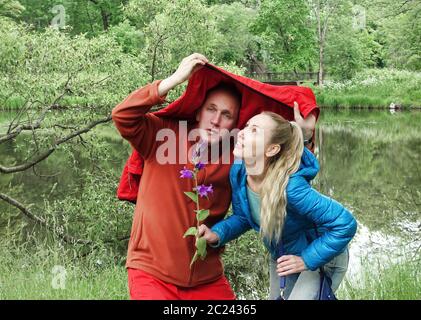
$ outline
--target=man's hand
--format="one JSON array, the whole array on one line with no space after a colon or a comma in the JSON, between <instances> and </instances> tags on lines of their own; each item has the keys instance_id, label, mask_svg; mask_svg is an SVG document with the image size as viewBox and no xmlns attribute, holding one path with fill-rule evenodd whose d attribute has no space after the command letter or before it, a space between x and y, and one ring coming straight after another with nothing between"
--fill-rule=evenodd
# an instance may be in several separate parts
<instances>
[{"instance_id":1,"label":"man's hand","mask_svg":"<svg viewBox=\"0 0 421 320\"><path fill-rule=\"evenodd\" d=\"M204 236L203 237L207 242L209 244L213 244L218 242L219 240L219 236L215 233L210 230L206 225L203 224L199 226L198 232L198 236L200 237Z\"/></svg>"},{"instance_id":2,"label":"man's hand","mask_svg":"<svg viewBox=\"0 0 421 320\"><path fill-rule=\"evenodd\" d=\"M276 272L277 272L279 276L285 276L296 273L299 273L303 271L307 270L307 268L302 258L298 256L292 255L285 255L278 258L277 263L277 268Z\"/></svg>"},{"instance_id":3,"label":"man's hand","mask_svg":"<svg viewBox=\"0 0 421 320\"><path fill-rule=\"evenodd\" d=\"M177 70L169 77L165 79L159 84L158 89L159 95L162 96L168 93L172 89L185 81L195 72L201 68L208 62L207 58L201 54L197 53L196 53L184 58L181 62Z\"/></svg>"},{"instance_id":4,"label":"man's hand","mask_svg":"<svg viewBox=\"0 0 421 320\"><path fill-rule=\"evenodd\" d=\"M316 121L316 117L312 114L308 115L308 116L305 120L301 115L299 109L298 103L294 101L294 118L296 123L302 128L304 140L308 140L312 137L315 126Z\"/></svg>"}]
</instances>

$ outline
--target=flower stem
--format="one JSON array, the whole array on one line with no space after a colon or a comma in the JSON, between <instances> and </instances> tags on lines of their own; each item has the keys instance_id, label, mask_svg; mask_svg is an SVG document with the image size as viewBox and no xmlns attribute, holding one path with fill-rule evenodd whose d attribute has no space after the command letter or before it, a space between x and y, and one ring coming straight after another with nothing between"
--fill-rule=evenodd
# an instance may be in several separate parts
<instances>
[{"instance_id":1,"label":"flower stem","mask_svg":"<svg viewBox=\"0 0 421 320\"><path fill-rule=\"evenodd\" d=\"M197 172L194 173L195 184L195 188L197 196L197 200L196 207L197 207L196 216L197 218L197 213L198 213L200 209L199 202L199 198L198 189ZM197 232L199 229L199 221L196 217L197 223ZM198 233L196 233L196 242L198 238Z\"/></svg>"}]
</instances>

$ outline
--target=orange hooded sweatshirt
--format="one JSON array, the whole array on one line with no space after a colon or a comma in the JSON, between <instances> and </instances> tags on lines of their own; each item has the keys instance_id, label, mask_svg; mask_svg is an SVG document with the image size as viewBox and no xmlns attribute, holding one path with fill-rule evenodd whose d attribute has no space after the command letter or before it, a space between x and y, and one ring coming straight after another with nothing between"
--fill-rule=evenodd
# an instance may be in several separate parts
<instances>
[{"instance_id":1,"label":"orange hooded sweatshirt","mask_svg":"<svg viewBox=\"0 0 421 320\"><path fill-rule=\"evenodd\" d=\"M195 238L191 236L183 238L184 233L190 227L197 225L195 214L196 204L183 193L194 188L193 179L180 179L180 171L185 167L193 169L193 164L159 164L155 155L157 150L165 141L156 141L156 135L159 130L164 128L171 129L176 135L177 160L180 152L186 152L194 143L187 140L187 136L179 127L179 121L174 119L162 118L148 112L152 106L163 103L166 97L159 97L158 90L159 80L138 89L112 110L112 118L122 137L129 141L133 148L138 151L144 160L144 166L139 188L128 249L126 267L142 270L166 282L183 287L191 287L217 280L223 275L223 266L220 256L221 249L212 248L208 246L205 260L198 259L190 269L190 263L195 251ZM223 164L219 160L219 164L208 163L198 174L198 184L212 185L214 191L208 198L200 198L200 209L210 209L210 215L204 222L210 227L225 216L229 207L231 199L231 189L229 181L230 164Z\"/></svg>"}]
</instances>

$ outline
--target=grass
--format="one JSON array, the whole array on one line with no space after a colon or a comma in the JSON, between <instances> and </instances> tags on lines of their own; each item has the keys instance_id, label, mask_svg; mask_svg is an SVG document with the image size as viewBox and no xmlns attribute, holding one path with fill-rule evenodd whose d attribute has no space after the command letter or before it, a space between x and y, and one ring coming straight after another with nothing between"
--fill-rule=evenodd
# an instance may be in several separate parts
<instances>
[{"instance_id":1,"label":"grass","mask_svg":"<svg viewBox=\"0 0 421 320\"><path fill-rule=\"evenodd\" d=\"M421 264L420 260L416 261L412 260L407 260L402 262L393 264L389 266L383 266L378 263L370 263L367 261L363 263L363 273L358 281L351 281L346 278L338 292L339 299L356 300L421 300L421 275L420 270Z\"/></svg>"},{"instance_id":2,"label":"grass","mask_svg":"<svg viewBox=\"0 0 421 320\"><path fill-rule=\"evenodd\" d=\"M0 255L0 299L26 300L30 299L67 300L81 299L96 300L115 300L128 299L127 278L125 266L108 263L104 263L99 259L92 261L82 259L74 260L69 257L69 253L57 248L53 249L39 248L30 253L24 250L18 250L11 254L10 250L4 250ZM64 277L59 276L61 270L65 270Z\"/></svg>"},{"instance_id":3,"label":"grass","mask_svg":"<svg viewBox=\"0 0 421 320\"><path fill-rule=\"evenodd\" d=\"M54 267L42 269L38 266L27 267L20 269L6 270L9 272L2 271L2 281L0 289L0 299L25 300L31 300L35 299L44 300L81 300L121 300L128 299L127 282L127 276L125 268L121 266L116 266L101 270L97 270L65 265L66 276L61 289L59 280L55 280Z\"/></svg>"},{"instance_id":4,"label":"grass","mask_svg":"<svg viewBox=\"0 0 421 320\"><path fill-rule=\"evenodd\" d=\"M75 252L72 248L66 249L60 246L48 247L44 244L40 244L39 240L35 240L36 245L26 245L15 247L11 247L10 243L5 242L0 247L0 300L9 299L25 300L29 299L68 300L78 299L85 300L122 300L129 298L127 283L127 273L122 259L118 264L109 259L110 254L104 254L100 252L92 252L88 257L73 259ZM268 295L268 269L262 243L256 234L250 232L228 247L223 257L226 274L239 299L266 299ZM55 272L55 267L64 268L66 272L65 278L62 282ZM64 289L58 288L60 283L64 284Z\"/></svg>"},{"instance_id":5,"label":"grass","mask_svg":"<svg viewBox=\"0 0 421 320\"><path fill-rule=\"evenodd\" d=\"M75 299L88 300L123 300L129 298L127 286L127 276L125 268L122 264L118 265L108 262L101 263L100 259L73 260L59 248L39 249L30 253L18 250L13 255L10 250L2 250L0 254L0 299L28 299L71 300ZM410 300L421 299L421 285L420 262L407 260L387 266L367 260L362 262L364 271L356 281L345 279L337 293L338 298L342 300ZM256 237L250 233L250 237L243 237L236 243L228 248L224 258L227 275L239 299L266 299L268 292L268 279L266 261ZM65 280L61 282L54 271L54 266L61 266L65 268L66 274ZM64 283L64 288L60 289L60 283Z\"/></svg>"},{"instance_id":6,"label":"grass","mask_svg":"<svg viewBox=\"0 0 421 320\"><path fill-rule=\"evenodd\" d=\"M367 69L356 75L353 79L344 81L326 81L323 89L313 86L319 106L335 108L367 108L382 109L389 108L391 102L403 108L421 108L421 72L413 72L401 70L387 69Z\"/></svg>"}]
</instances>

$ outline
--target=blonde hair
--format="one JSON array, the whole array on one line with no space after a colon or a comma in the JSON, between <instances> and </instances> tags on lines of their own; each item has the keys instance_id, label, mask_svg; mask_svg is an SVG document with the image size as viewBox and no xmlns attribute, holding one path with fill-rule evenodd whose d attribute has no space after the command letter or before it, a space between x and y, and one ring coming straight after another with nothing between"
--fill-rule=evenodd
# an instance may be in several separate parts
<instances>
[{"instance_id":1,"label":"blonde hair","mask_svg":"<svg viewBox=\"0 0 421 320\"><path fill-rule=\"evenodd\" d=\"M261 208L260 231L262 236L270 241L274 240L277 241L281 238L286 212L287 201L286 190L290 175L296 172L299 167L304 146L302 130L296 122L289 122L279 115L272 112L263 112L262 114L269 116L277 125L272 131L272 135L270 143L280 145L281 149L275 156L268 158L267 170L260 189L261 199Z\"/></svg>"}]
</instances>

